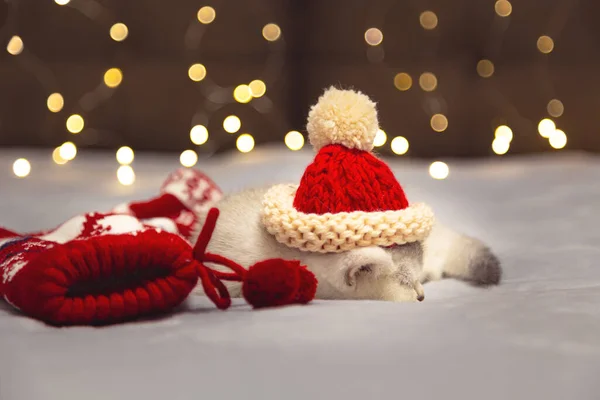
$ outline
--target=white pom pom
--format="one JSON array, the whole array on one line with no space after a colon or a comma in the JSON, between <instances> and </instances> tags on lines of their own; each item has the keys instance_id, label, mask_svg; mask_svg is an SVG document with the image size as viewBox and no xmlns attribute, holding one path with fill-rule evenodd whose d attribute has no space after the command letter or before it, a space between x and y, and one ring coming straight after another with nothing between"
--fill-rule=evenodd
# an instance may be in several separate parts
<instances>
[{"instance_id":1,"label":"white pom pom","mask_svg":"<svg viewBox=\"0 0 600 400\"><path fill-rule=\"evenodd\" d=\"M373 142L379 127L376 108L376 104L365 95L360 92L349 90L341 90L331 87L325 91L316 104L312 106L308 116L307 128L310 142L317 151L321 148L330 144L339 144L346 147L369 151L373 149Z\"/></svg>"}]
</instances>

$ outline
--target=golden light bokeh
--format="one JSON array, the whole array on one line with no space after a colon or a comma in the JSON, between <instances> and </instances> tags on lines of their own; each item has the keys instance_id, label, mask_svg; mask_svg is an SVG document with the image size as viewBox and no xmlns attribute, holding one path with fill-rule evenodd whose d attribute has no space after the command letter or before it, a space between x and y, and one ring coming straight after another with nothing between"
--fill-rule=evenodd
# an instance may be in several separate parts
<instances>
[{"instance_id":1,"label":"golden light bokeh","mask_svg":"<svg viewBox=\"0 0 600 400\"><path fill-rule=\"evenodd\" d=\"M561 117L564 112L564 106L562 102L557 99L553 99L548 103L547 108L548 114L556 118Z\"/></svg>"},{"instance_id":2,"label":"golden light bokeh","mask_svg":"<svg viewBox=\"0 0 600 400\"><path fill-rule=\"evenodd\" d=\"M233 96L236 101L240 103L248 103L252 98L252 93L249 86L248 85L242 84L243 85L239 85L234 89L233 93Z\"/></svg>"},{"instance_id":3,"label":"golden light bokeh","mask_svg":"<svg viewBox=\"0 0 600 400\"><path fill-rule=\"evenodd\" d=\"M396 136L398 137L394 137L390 143L390 146L393 153L398 155L402 155L406 154L409 148L409 143L407 139L405 137L401 136Z\"/></svg>"},{"instance_id":4,"label":"golden light bokeh","mask_svg":"<svg viewBox=\"0 0 600 400\"><path fill-rule=\"evenodd\" d=\"M252 97L258 98L262 96L266 93L266 85L262 80L256 79L258 80L254 80L248 85L250 89Z\"/></svg>"},{"instance_id":5,"label":"golden light bokeh","mask_svg":"<svg viewBox=\"0 0 600 400\"><path fill-rule=\"evenodd\" d=\"M104 77L104 83L110 88L115 88L121 84L123 77L122 71L118 68L111 68L105 72Z\"/></svg>"},{"instance_id":6,"label":"golden light bokeh","mask_svg":"<svg viewBox=\"0 0 600 400\"><path fill-rule=\"evenodd\" d=\"M56 4L61 5L61 6L64 5L68 4L71 1L69 0L54 0Z\"/></svg>"},{"instance_id":7,"label":"golden light bokeh","mask_svg":"<svg viewBox=\"0 0 600 400\"><path fill-rule=\"evenodd\" d=\"M561 129L557 129L550 135L549 139L549 143L552 148L557 149L561 149L565 147L567 143L567 137L564 131L560 130Z\"/></svg>"},{"instance_id":8,"label":"golden light bokeh","mask_svg":"<svg viewBox=\"0 0 600 400\"><path fill-rule=\"evenodd\" d=\"M505 140L509 142L511 142L513 138L513 133L511 128L506 125L501 125L496 128L495 133L495 138Z\"/></svg>"},{"instance_id":9,"label":"golden light bokeh","mask_svg":"<svg viewBox=\"0 0 600 400\"><path fill-rule=\"evenodd\" d=\"M209 133L207 128L203 125L196 125L190 129L190 139L193 143L197 145L201 145L207 142L209 137Z\"/></svg>"},{"instance_id":10,"label":"golden light bokeh","mask_svg":"<svg viewBox=\"0 0 600 400\"><path fill-rule=\"evenodd\" d=\"M492 145L492 149L496 155L503 155L507 153L510 147L510 140L504 137L497 137L493 140Z\"/></svg>"},{"instance_id":11,"label":"golden light bokeh","mask_svg":"<svg viewBox=\"0 0 600 400\"><path fill-rule=\"evenodd\" d=\"M278 40L281 35L281 30L279 26L277 24L273 23L268 23L263 27L262 32L263 37L268 41L274 41Z\"/></svg>"},{"instance_id":12,"label":"golden light bokeh","mask_svg":"<svg viewBox=\"0 0 600 400\"><path fill-rule=\"evenodd\" d=\"M442 114L436 114L431 117L430 124L432 129L437 132L442 132L446 130L448 126L448 120L446 116Z\"/></svg>"},{"instance_id":13,"label":"golden light bokeh","mask_svg":"<svg viewBox=\"0 0 600 400\"><path fill-rule=\"evenodd\" d=\"M85 124L84 120L82 116L78 114L74 114L70 116L69 116L66 121L66 126L68 131L74 134L76 134L80 133L83 129Z\"/></svg>"},{"instance_id":14,"label":"golden light bokeh","mask_svg":"<svg viewBox=\"0 0 600 400\"><path fill-rule=\"evenodd\" d=\"M188 70L188 75L191 80L196 82L201 81L206 77L206 69L204 65L199 63L198 63L191 65Z\"/></svg>"},{"instance_id":15,"label":"golden light bokeh","mask_svg":"<svg viewBox=\"0 0 600 400\"><path fill-rule=\"evenodd\" d=\"M134 152L130 147L126 146L122 146L117 150L116 154L116 158L119 164L124 165L128 165L132 163L135 157Z\"/></svg>"},{"instance_id":16,"label":"golden light bokeh","mask_svg":"<svg viewBox=\"0 0 600 400\"><path fill-rule=\"evenodd\" d=\"M59 154L62 159L69 161L73 160L76 157L77 153L77 148L74 143L70 142L64 142L59 148Z\"/></svg>"},{"instance_id":17,"label":"golden light bokeh","mask_svg":"<svg viewBox=\"0 0 600 400\"><path fill-rule=\"evenodd\" d=\"M394 85L397 89L401 91L405 91L409 90L412 86L412 80L411 76L407 73L401 72L403 73L398 73L394 78Z\"/></svg>"},{"instance_id":18,"label":"golden light bokeh","mask_svg":"<svg viewBox=\"0 0 600 400\"><path fill-rule=\"evenodd\" d=\"M383 39L383 34L381 30L373 27L366 30L364 36L366 43L372 46L376 46L382 43Z\"/></svg>"},{"instance_id":19,"label":"golden light bokeh","mask_svg":"<svg viewBox=\"0 0 600 400\"><path fill-rule=\"evenodd\" d=\"M117 178L120 184L125 185L123 186L128 186L132 185L135 181L136 178L135 173L132 167L128 165L121 165L117 170Z\"/></svg>"},{"instance_id":20,"label":"golden light bokeh","mask_svg":"<svg viewBox=\"0 0 600 400\"><path fill-rule=\"evenodd\" d=\"M235 115L229 115L224 119L223 123L223 127L226 132L230 133L234 133L238 132L241 127L241 120Z\"/></svg>"},{"instance_id":21,"label":"golden light bokeh","mask_svg":"<svg viewBox=\"0 0 600 400\"><path fill-rule=\"evenodd\" d=\"M374 147L380 147L384 145L386 143L387 139L387 135L385 131L379 128L374 139L373 144Z\"/></svg>"},{"instance_id":22,"label":"golden light bokeh","mask_svg":"<svg viewBox=\"0 0 600 400\"><path fill-rule=\"evenodd\" d=\"M545 54L551 53L554 48L554 43L552 38L548 36L544 35L544 36L539 37L537 41L537 47L539 51Z\"/></svg>"},{"instance_id":23,"label":"golden light bokeh","mask_svg":"<svg viewBox=\"0 0 600 400\"><path fill-rule=\"evenodd\" d=\"M18 158L13 164L13 172L17 177L22 178L23 178L29 175L31 171L31 165L29 161L27 159L23 158Z\"/></svg>"},{"instance_id":24,"label":"golden light bokeh","mask_svg":"<svg viewBox=\"0 0 600 400\"><path fill-rule=\"evenodd\" d=\"M429 168L429 173L431 177L438 180L442 180L447 178L449 174L449 168L447 164L443 162L439 161L436 161L431 164Z\"/></svg>"},{"instance_id":25,"label":"golden light bokeh","mask_svg":"<svg viewBox=\"0 0 600 400\"><path fill-rule=\"evenodd\" d=\"M244 133L237 138L236 142L236 146L239 151L243 153L247 153L253 150L255 143L254 139L250 134Z\"/></svg>"},{"instance_id":26,"label":"golden light bokeh","mask_svg":"<svg viewBox=\"0 0 600 400\"><path fill-rule=\"evenodd\" d=\"M554 122L550 119L549 118L545 118L540 121L538 125L538 131L541 136L545 138L549 138L554 132L556 130L556 126Z\"/></svg>"},{"instance_id":27,"label":"golden light bokeh","mask_svg":"<svg viewBox=\"0 0 600 400\"><path fill-rule=\"evenodd\" d=\"M495 69L494 65L491 61L486 59L481 59L477 64L477 65L476 69L478 74L482 77L486 78L491 77L494 73Z\"/></svg>"},{"instance_id":28,"label":"golden light bokeh","mask_svg":"<svg viewBox=\"0 0 600 400\"><path fill-rule=\"evenodd\" d=\"M180 163L185 167L192 167L196 164L198 160L198 156L196 152L192 150L186 150L181 153L180 158Z\"/></svg>"},{"instance_id":29,"label":"golden light bokeh","mask_svg":"<svg viewBox=\"0 0 600 400\"><path fill-rule=\"evenodd\" d=\"M302 149L304 145L305 141L304 137L300 132L296 131L291 131L286 134L284 141L286 145L290 150L295 151Z\"/></svg>"},{"instance_id":30,"label":"golden light bokeh","mask_svg":"<svg viewBox=\"0 0 600 400\"><path fill-rule=\"evenodd\" d=\"M55 163L59 165L63 165L67 163L69 161L65 159L60 155L60 150L61 146L54 148L52 155L52 158Z\"/></svg>"},{"instance_id":31,"label":"golden light bokeh","mask_svg":"<svg viewBox=\"0 0 600 400\"><path fill-rule=\"evenodd\" d=\"M438 83L437 78L433 73L429 72L425 72L420 75L419 80L419 84L422 89L422 90L430 92L436 89Z\"/></svg>"},{"instance_id":32,"label":"golden light bokeh","mask_svg":"<svg viewBox=\"0 0 600 400\"><path fill-rule=\"evenodd\" d=\"M126 39L128 35L128 27L123 23L119 22L111 26L109 33L111 38L116 41L118 42L122 41Z\"/></svg>"},{"instance_id":33,"label":"golden light bokeh","mask_svg":"<svg viewBox=\"0 0 600 400\"><path fill-rule=\"evenodd\" d=\"M47 101L47 106L50 111L56 113L62 110L64 106L64 100L63 96L59 93L53 93L48 96Z\"/></svg>"},{"instance_id":34,"label":"golden light bokeh","mask_svg":"<svg viewBox=\"0 0 600 400\"><path fill-rule=\"evenodd\" d=\"M436 28L438 24L438 18L436 14L434 12L430 11L425 11L421 13L419 18L420 24L423 28L427 30L431 30Z\"/></svg>"},{"instance_id":35,"label":"golden light bokeh","mask_svg":"<svg viewBox=\"0 0 600 400\"><path fill-rule=\"evenodd\" d=\"M22 52L24 48L24 44L23 41L20 36L19 36L14 35L10 40L7 45L7 50L9 54L14 55L18 55Z\"/></svg>"},{"instance_id":36,"label":"golden light bokeh","mask_svg":"<svg viewBox=\"0 0 600 400\"><path fill-rule=\"evenodd\" d=\"M197 20L203 24L209 24L215 20L216 16L216 12L214 8L209 6L205 6L201 8L200 8L197 14Z\"/></svg>"},{"instance_id":37,"label":"golden light bokeh","mask_svg":"<svg viewBox=\"0 0 600 400\"><path fill-rule=\"evenodd\" d=\"M495 11L499 16L504 17L508 17L512 12L512 6L510 2L506 0L497 0L495 4Z\"/></svg>"}]
</instances>

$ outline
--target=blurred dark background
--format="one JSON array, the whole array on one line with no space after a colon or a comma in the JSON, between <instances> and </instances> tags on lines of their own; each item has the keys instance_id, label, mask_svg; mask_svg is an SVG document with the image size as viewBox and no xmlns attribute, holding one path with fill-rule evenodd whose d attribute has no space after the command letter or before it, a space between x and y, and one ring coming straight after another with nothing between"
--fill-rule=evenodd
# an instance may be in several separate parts
<instances>
[{"instance_id":1,"label":"blurred dark background","mask_svg":"<svg viewBox=\"0 0 600 400\"><path fill-rule=\"evenodd\" d=\"M587 0L438 0L384 1L362 0L255 0L251 1L145 0L0 0L0 37L5 48L0 54L0 146L56 147L70 141L80 148L115 149L125 145L137 150L181 152L188 149L207 155L235 149L239 134L250 133L257 146L272 142L282 143L289 130L304 133L308 108L328 85L357 88L373 97L379 104L381 128L387 133L385 144L380 136L378 153L392 155L392 138L402 135L410 145L407 152L403 141L395 151L414 157L476 157L571 150L600 151L596 119L600 107L598 66L600 57L599 1ZM191 142L190 129L198 124L207 127L208 141L199 145ZM69 133L66 120L75 113L85 120L81 134ZM223 120L231 114L240 118L242 127L232 134L224 131ZM546 117L549 121L540 135L538 124ZM256 79L267 86L262 96L260 82L245 87ZM190 79L189 67L198 63L203 65L195 68ZM237 87L238 101L232 95Z\"/></svg>"}]
</instances>

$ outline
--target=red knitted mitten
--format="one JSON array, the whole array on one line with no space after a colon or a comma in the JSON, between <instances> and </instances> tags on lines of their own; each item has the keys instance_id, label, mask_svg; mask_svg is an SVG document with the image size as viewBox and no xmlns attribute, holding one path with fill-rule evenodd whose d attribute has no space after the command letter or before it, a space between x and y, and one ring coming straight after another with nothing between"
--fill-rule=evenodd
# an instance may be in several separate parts
<instances>
[{"instance_id":1,"label":"red knitted mitten","mask_svg":"<svg viewBox=\"0 0 600 400\"><path fill-rule=\"evenodd\" d=\"M150 200L120 205L109 214L91 213L75 217L55 229L27 235L20 235L0 228L0 293L8 302L28 315L53 324L96 324L116 322L144 315L168 310L182 302L197 283L196 263L193 259L189 242L197 236L198 226L197 213L207 209L222 197L221 191L210 178L198 171L181 168L171 174L160 189L160 195Z\"/></svg>"},{"instance_id":2,"label":"red knitted mitten","mask_svg":"<svg viewBox=\"0 0 600 400\"><path fill-rule=\"evenodd\" d=\"M143 224L133 216L92 213L73 218L55 230L40 236L20 236L8 231L0 231L0 246L0 296L27 315L57 325L113 323L144 315L170 310L186 298L198 281L190 244L176 234L162 231Z\"/></svg>"}]
</instances>

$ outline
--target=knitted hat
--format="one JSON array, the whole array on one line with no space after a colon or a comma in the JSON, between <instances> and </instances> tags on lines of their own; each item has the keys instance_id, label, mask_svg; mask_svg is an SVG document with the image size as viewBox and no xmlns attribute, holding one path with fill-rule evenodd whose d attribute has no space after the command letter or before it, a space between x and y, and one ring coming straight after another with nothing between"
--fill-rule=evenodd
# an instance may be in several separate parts
<instances>
[{"instance_id":1,"label":"knitted hat","mask_svg":"<svg viewBox=\"0 0 600 400\"><path fill-rule=\"evenodd\" d=\"M402 188L388 166L371 153L378 126L376 106L365 94L350 90L340 90L332 87L327 90L309 112L307 127L310 142L318 153L311 164L307 167L299 185L276 185L269 189L264 198L262 220L268 232L280 242L290 247L305 251L331 253L346 251L357 247L376 246L389 246L423 240L427 237L434 223L433 211L426 205L421 203L409 204Z\"/></svg>"}]
</instances>

